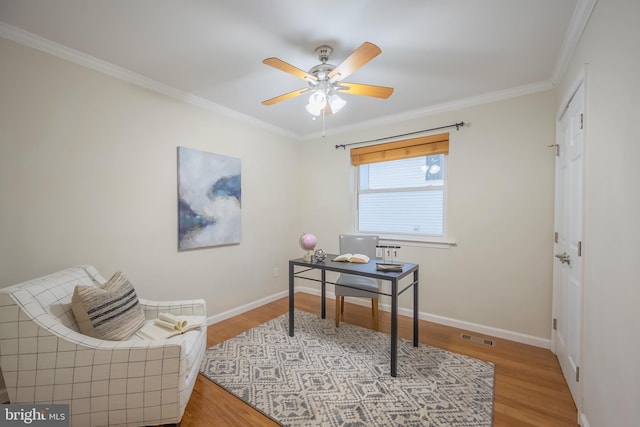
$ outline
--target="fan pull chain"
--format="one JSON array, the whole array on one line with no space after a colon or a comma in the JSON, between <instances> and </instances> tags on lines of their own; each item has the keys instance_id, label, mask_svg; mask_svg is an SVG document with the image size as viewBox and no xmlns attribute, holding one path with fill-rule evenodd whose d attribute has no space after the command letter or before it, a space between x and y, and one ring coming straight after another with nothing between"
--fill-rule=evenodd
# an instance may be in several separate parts
<instances>
[{"instance_id":1,"label":"fan pull chain","mask_svg":"<svg viewBox=\"0 0 640 427\"><path fill-rule=\"evenodd\" d=\"M326 137L325 136L325 111L323 108L322 113L322 138Z\"/></svg>"}]
</instances>

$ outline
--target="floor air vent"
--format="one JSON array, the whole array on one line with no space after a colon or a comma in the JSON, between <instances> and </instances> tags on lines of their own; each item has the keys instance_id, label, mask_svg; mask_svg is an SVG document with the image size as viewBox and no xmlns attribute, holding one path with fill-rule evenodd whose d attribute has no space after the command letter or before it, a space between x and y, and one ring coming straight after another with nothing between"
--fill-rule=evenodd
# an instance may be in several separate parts
<instances>
[{"instance_id":1,"label":"floor air vent","mask_svg":"<svg viewBox=\"0 0 640 427\"><path fill-rule=\"evenodd\" d=\"M464 334L461 334L462 339L468 341L476 343L481 344L492 346L494 346L494 341L490 339L463 333Z\"/></svg>"}]
</instances>

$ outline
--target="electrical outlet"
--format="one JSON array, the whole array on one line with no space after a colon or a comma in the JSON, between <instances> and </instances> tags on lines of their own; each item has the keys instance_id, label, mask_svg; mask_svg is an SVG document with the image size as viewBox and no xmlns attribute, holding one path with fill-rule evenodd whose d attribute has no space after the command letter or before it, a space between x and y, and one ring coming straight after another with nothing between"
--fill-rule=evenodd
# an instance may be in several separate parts
<instances>
[{"instance_id":1,"label":"electrical outlet","mask_svg":"<svg viewBox=\"0 0 640 427\"><path fill-rule=\"evenodd\" d=\"M383 254L383 248L377 247L376 248L376 258L382 258Z\"/></svg>"},{"instance_id":2,"label":"electrical outlet","mask_svg":"<svg viewBox=\"0 0 640 427\"><path fill-rule=\"evenodd\" d=\"M279 268L275 267L274 266L272 273L272 274L274 278L278 278L279 276Z\"/></svg>"}]
</instances>

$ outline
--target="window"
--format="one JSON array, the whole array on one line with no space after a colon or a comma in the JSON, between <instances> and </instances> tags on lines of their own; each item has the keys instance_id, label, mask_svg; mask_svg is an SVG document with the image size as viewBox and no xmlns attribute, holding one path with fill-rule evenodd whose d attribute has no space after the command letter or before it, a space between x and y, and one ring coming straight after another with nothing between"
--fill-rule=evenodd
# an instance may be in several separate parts
<instances>
[{"instance_id":1,"label":"window","mask_svg":"<svg viewBox=\"0 0 640 427\"><path fill-rule=\"evenodd\" d=\"M445 237L446 185L446 154L448 150L448 134L426 137L375 146L371 146L352 150L352 162L356 167L356 228L357 232L375 233L388 238L400 238L407 237L412 240L438 240Z\"/></svg>"}]
</instances>

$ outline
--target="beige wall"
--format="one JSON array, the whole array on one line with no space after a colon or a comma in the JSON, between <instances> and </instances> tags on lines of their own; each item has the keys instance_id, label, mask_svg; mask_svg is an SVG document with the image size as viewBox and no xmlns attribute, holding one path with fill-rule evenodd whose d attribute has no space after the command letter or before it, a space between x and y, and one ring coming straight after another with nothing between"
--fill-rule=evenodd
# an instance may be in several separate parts
<instances>
[{"instance_id":1,"label":"beige wall","mask_svg":"<svg viewBox=\"0 0 640 427\"><path fill-rule=\"evenodd\" d=\"M226 119L210 112L134 86L3 39L0 87L10 102L1 103L2 138L0 195L6 208L0 218L0 285L4 286L79 263L94 263L106 276L121 268L146 298L206 297L211 316L286 290L286 259L299 254L295 241L302 231L315 233L324 249L337 252L337 234L352 230L350 167L347 151L333 149L334 144L396 134L464 120L470 125L459 131L452 130L449 163L449 235L458 245L447 250L403 245L402 258L422 264L421 312L514 332L547 340L550 327L552 224L553 151L545 147L554 141L554 97L551 91L435 115L301 143ZM178 144L243 159L243 237L240 245L184 252L176 251L176 148ZM273 278L274 267L281 277ZM411 307L408 298L401 305ZM250 260L252 268L242 268Z\"/></svg>"},{"instance_id":2,"label":"beige wall","mask_svg":"<svg viewBox=\"0 0 640 427\"><path fill-rule=\"evenodd\" d=\"M449 233L459 246L446 249L402 246L402 258L422 264L421 311L548 339L551 305L553 154L546 146L554 141L554 119L561 99L587 63L587 145L585 239L584 351L583 358L584 415L590 426L632 426L640 419L640 375L636 358L640 352L638 243L640 239L639 140L635 127L640 110L639 57L638 52L640 4L634 0L599 1L559 90L429 116L388 126L372 125L370 129L301 144L233 121L19 45L0 38L0 287L76 264L93 262L106 276L121 268L132 280L142 296L152 299L206 297L210 316L286 290L286 259L299 254L295 241L301 231L315 232L325 250L337 251L337 233L352 230L348 154L332 146L465 120L472 126L451 133L451 153L449 157ZM243 177L243 237L240 245L184 252L176 251L176 148L181 145L241 158ZM271 277L274 268L280 269L280 278Z\"/></svg>"},{"instance_id":3,"label":"beige wall","mask_svg":"<svg viewBox=\"0 0 640 427\"><path fill-rule=\"evenodd\" d=\"M334 149L335 145L409 132L464 121L471 125L458 130L450 130L450 153L448 157L448 209L449 235L458 245L449 249L418 247L402 243L401 259L421 264L420 312L468 322L548 340L550 336L552 278L554 151L546 146L554 143L555 96L552 91L540 93L421 118L388 126L372 126L369 130L304 143L302 161L306 166L301 197L301 221L304 231L314 232L319 237L319 246L334 252L338 250L337 234L352 231L352 186L348 184L352 173L348 150ZM410 309L412 300L406 297L401 305Z\"/></svg>"},{"instance_id":4,"label":"beige wall","mask_svg":"<svg viewBox=\"0 0 640 427\"><path fill-rule=\"evenodd\" d=\"M559 91L564 95L586 67L586 160L584 308L583 361L580 372L583 379L583 410L585 419L591 427L610 426L637 426L640 418L640 370L637 363L640 350L640 276L638 243L640 239L640 167L640 142L637 125L640 114L640 56L638 52L640 3L635 0L598 1Z\"/></svg>"},{"instance_id":5,"label":"beige wall","mask_svg":"<svg viewBox=\"0 0 640 427\"><path fill-rule=\"evenodd\" d=\"M5 286L78 264L93 263L106 277L121 269L131 280L141 297L151 299L205 298L210 316L286 290L286 260L296 254L297 203L294 197L298 144L276 135L241 124L204 110L0 38L0 201L0 286ZM240 245L177 252L177 145L240 158L242 163L242 239ZM280 277L273 278L273 268L279 268Z\"/></svg>"},{"instance_id":6,"label":"beige wall","mask_svg":"<svg viewBox=\"0 0 640 427\"><path fill-rule=\"evenodd\" d=\"M338 233L352 231L351 173L347 151L333 149L335 145L462 121L471 124L459 131L452 130L449 163L449 235L458 245L447 249L402 245L402 259L421 264L421 312L546 340L550 337L553 211L553 151L545 146L554 143L555 92L550 91L423 117L313 141L295 142L115 79L0 38L0 133L0 197L4 209L0 217L0 287L77 264L94 263L106 276L123 269L144 298L161 299L204 297L213 316L286 290L287 258L301 254L295 242L302 231L315 233L320 247L336 253ZM180 253L176 248L176 147L180 145L241 158L243 186L242 244ZM410 298L402 298L401 305L410 308ZM281 277L273 278L274 267Z\"/></svg>"}]
</instances>

